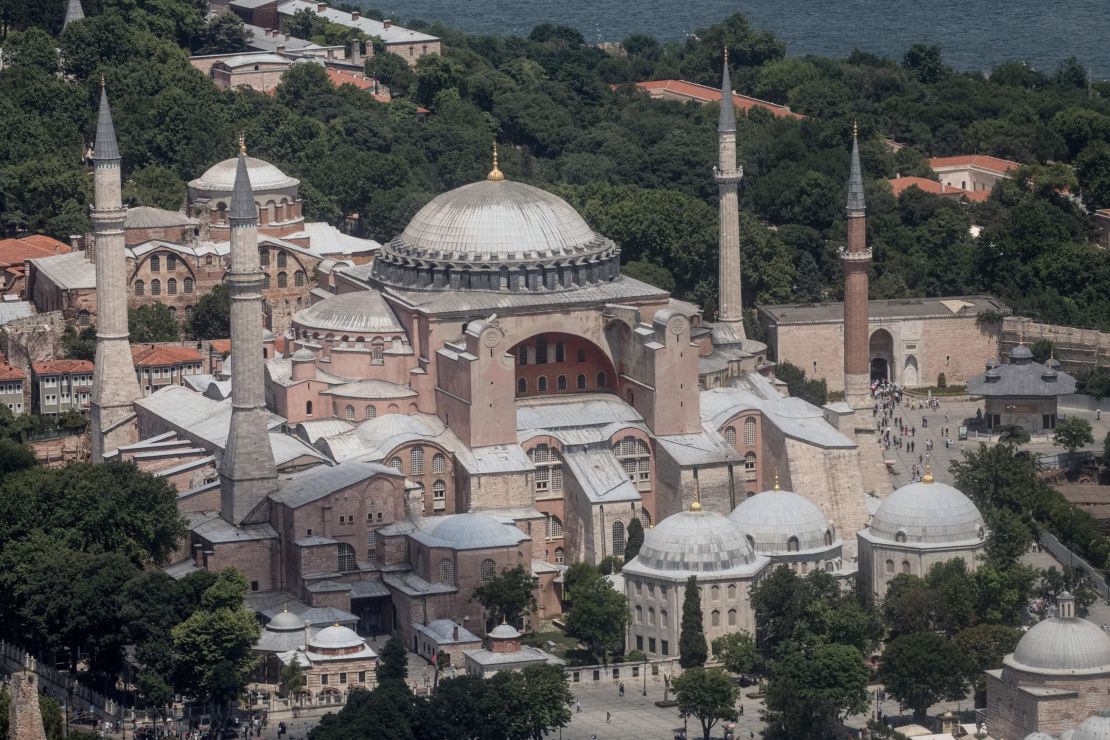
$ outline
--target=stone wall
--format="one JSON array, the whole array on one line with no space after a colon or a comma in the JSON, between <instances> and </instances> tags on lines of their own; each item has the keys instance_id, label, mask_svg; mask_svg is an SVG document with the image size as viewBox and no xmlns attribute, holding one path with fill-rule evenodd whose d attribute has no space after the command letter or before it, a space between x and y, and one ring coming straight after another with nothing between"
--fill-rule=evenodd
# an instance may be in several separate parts
<instances>
[{"instance_id":1,"label":"stone wall","mask_svg":"<svg viewBox=\"0 0 1110 740\"><path fill-rule=\"evenodd\" d=\"M27 671L11 675L11 700L9 705L8 732L7 737L11 740L45 740L46 736L40 710L38 696L38 683L36 675Z\"/></svg>"}]
</instances>

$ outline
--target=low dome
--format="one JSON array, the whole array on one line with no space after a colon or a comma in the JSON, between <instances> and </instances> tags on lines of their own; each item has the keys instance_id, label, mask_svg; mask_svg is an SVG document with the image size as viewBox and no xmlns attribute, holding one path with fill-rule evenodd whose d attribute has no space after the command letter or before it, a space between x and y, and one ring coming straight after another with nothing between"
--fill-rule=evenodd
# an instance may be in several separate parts
<instances>
[{"instance_id":1,"label":"low dome","mask_svg":"<svg viewBox=\"0 0 1110 740\"><path fill-rule=\"evenodd\" d=\"M1086 719L1076 729L1071 740L1110 740L1110 709L1102 709L1097 714Z\"/></svg>"},{"instance_id":2,"label":"low dome","mask_svg":"<svg viewBox=\"0 0 1110 740\"><path fill-rule=\"evenodd\" d=\"M282 611L273 618L266 626L267 630L275 632L298 631L303 630L305 626L304 621L295 614L287 611Z\"/></svg>"},{"instance_id":3,"label":"low dome","mask_svg":"<svg viewBox=\"0 0 1110 740\"><path fill-rule=\"evenodd\" d=\"M1021 362L1030 361L1033 359L1033 355L1029 347L1023 344L1019 344L1010 352L1010 358L1012 362Z\"/></svg>"},{"instance_id":4,"label":"low dome","mask_svg":"<svg viewBox=\"0 0 1110 740\"><path fill-rule=\"evenodd\" d=\"M923 481L903 486L884 499L873 516L869 530L872 537L886 541L925 544L944 544L980 541L985 537L985 523L978 509L968 497L950 485L932 481L930 474Z\"/></svg>"},{"instance_id":5,"label":"low dome","mask_svg":"<svg viewBox=\"0 0 1110 740\"><path fill-rule=\"evenodd\" d=\"M293 361L302 362L306 361L310 362L315 360L315 354L310 350L306 348L302 348L294 352L291 358Z\"/></svg>"},{"instance_id":6,"label":"low dome","mask_svg":"<svg viewBox=\"0 0 1110 740\"><path fill-rule=\"evenodd\" d=\"M326 650L345 649L364 645L365 641L352 630L338 624L319 630L308 642L308 648L322 649Z\"/></svg>"},{"instance_id":7,"label":"low dome","mask_svg":"<svg viewBox=\"0 0 1110 740\"><path fill-rule=\"evenodd\" d=\"M646 531L643 544L638 555L623 568L626 573L661 571L681 577L689 575L708 574L739 570L749 570L754 573L767 562L766 558L756 555L741 528L728 517L712 512L698 509L674 514Z\"/></svg>"},{"instance_id":8,"label":"low dome","mask_svg":"<svg viewBox=\"0 0 1110 740\"><path fill-rule=\"evenodd\" d=\"M437 547L448 547L456 550L507 547L511 547L528 538L524 532L512 525L485 514L466 513L440 517L443 521L431 523L429 528L414 533L413 537L422 543Z\"/></svg>"},{"instance_id":9,"label":"low dome","mask_svg":"<svg viewBox=\"0 0 1110 740\"><path fill-rule=\"evenodd\" d=\"M750 538L756 552L770 555L784 553L790 550L789 543L792 538L797 538L797 551L823 550L834 544L831 522L814 503L795 493L778 489L760 493L745 500L733 510L729 516ZM827 544L826 535L830 540Z\"/></svg>"},{"instance_id":10,"label":"low dome","mask_svg":"<svg viewBox=\"0 0 1110 740\"><path fill-rule=\"evenodd\" d=\"M496 639L516 639L521 637L521 633L513 627L506 623L502 623L488 634L489 637Z\"/></svg>"},{"instance_id":11,"label":"low dome","mask_svg":"<svg viewBox=\"0 0 1110 740\"><path fill-rule=\"evenodd\" d=\"M265 161L249 156L245 158L251 187L254 192L292 188L299 186L299 180L288 176L275 166ZM214 192L232 192L238 163L238 157L233 157L218 163L210 168L200 177L190 182L189 186L195 190Z\"/></svg>"},{"instance_id":12,"label":"low dome","mask_svg":"<svg viewBox=\"0 0 1110 740\"><path fill-rule=\"evenodd\" d=\"M1012 660L1017 668L1035 673L1042 672L1110 672L1110 636L1090 621L1076 617L1047 619L1035 625L1021 638L1012 655Z\"/></svg>"},{"instance_id":13,"label":"low dome","mask_svg":"<svg viewBox=\"0 0 1110 740\"><path fill-rule=\"evenodd\" d=\"M377 290L343 293L323 300L295 313L292 323L303 329L352 335L384 333L399 333L403 330L394 313Z\"/></svg>"}]
</instances>

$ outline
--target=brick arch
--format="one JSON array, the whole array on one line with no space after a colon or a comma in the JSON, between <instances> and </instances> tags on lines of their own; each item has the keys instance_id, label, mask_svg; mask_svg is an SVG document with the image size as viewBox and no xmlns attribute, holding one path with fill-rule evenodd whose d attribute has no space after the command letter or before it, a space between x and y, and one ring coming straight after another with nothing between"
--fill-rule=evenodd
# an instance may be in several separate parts
<instances>
[{"instance_id":1,"label":"brick arch","mask_svg":"<svg viewBox=\"0 0 1110 740\"><path fill-rule=\"evenodd\" d=\"M518 397L580 393L584 391L577 388L576 377L584 374L587 380L585 392L619 393L619 378L612 360L603 348L580 334L556 331L534 332L526 337L517 339L507 352L513 357L515 367L514 390ZM597 377L604 372L606 380L605 388L597 386ZM585 351L584 362L577 362L579 348ZM566 378L566 384L561 387L557 379L561 376ZM541 385L541 378L546 380L544 392L537 390ZM546 346L546 357L541 356L543 344ZM522 363L522 348L526 348L525 359ZM560 343L562 347L561 361L559 351Z\"/></svg>"},{"instance_id":2,"label":"brick arch","mask_svg":"<svg viewBox=\"0 0 1110 740\"><path fill-rule=\"evenodd\" d=\"M128 279L129 287L135 278L139 276L139 272L148 265L151 257L156 256L162 261L163 267L156 275L160 277L168 272L164 269L166 256L172 255L176 258L179 272L183 266L187 276L193 278L195 287L197 281L195 271L185 256L170 250L160 249L158 250L153 250L141 258L137 259L133 262L134 266ZM171 276L175 273L169 273Z\"/></svg>"}]
</instances>

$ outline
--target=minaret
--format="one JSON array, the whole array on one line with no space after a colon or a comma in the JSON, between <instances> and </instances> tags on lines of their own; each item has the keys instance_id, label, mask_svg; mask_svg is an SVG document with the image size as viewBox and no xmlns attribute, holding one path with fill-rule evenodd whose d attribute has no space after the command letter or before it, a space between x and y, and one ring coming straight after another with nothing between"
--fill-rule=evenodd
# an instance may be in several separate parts
<instances>
[{"instance_id":1,"label":"minaret","mask_svg":"<svg viewBox=\"0 0 1110 740\"><path fill-rule=\"evenodd\" d=\"M122 205L121 188L120 155L103 79L93 157L94 169L95 204L91 214L94 234L97 305L97 339L90 416L91 453L93 462L102 462L105 453L133 441L130 419L134 414L133 402L141 396L129 346L124 225L126 210Z\"/></svg>"},{"instance_id":2,"label":"minaret","mask_svg":"<svg viewBox=\"0 0 1110 740\"><path fill-rule=\"evenodd\" d=\"M231 307L232 373L232 414L229 432L221 464L221 515L233 524L242 524L266 497L276 489L277 474L267 427L268 412L265 407L263 356L262 352L263 280L257 244L258 215L248 174L245 143L240 136L240 151L229 211L231 265L226 279L229 288Z\"/></svg>"},{"instance_id":3,"label":"minaret","mask_svg":"<svg viewBox=\"0 0 1110 740\"><path fill-rule=\"evenodd\" d=\"M868 289L868 274L871 262L872 252L866 245L866 209L858 144L858 128L854 123L849 184L847 202L847 245L840 253L845 282L844 289L844 375L845 400L853 409L861 409L870 406Z\"/></svg>"},{"instance_id":4,"label":"minaret","mask_svg":"<svg viewBox=\"0 0 1110 740\"><path fill-rule=\"evenodd\" d=\"M718 133L719 153L719 162L715 172L719 193L719 295L718 322L731 328L736 337L741 340L746 338L743 325L738 198L738 186L743 171L737 167L736 144L736 122L732 94L727 47L724 54Z\"/></svg>"},{"instance_id":5,"label":"minaret","mask_svg":"<svg viewBox=\"0 0 1110 740\"><path fill-rule=\"evenodd\" d=\"M80 0L68 0L68 3L64 19L63 30L69 25L74 22L79 21L84 19L84 15Z\"/></svg>"}]
</instances>

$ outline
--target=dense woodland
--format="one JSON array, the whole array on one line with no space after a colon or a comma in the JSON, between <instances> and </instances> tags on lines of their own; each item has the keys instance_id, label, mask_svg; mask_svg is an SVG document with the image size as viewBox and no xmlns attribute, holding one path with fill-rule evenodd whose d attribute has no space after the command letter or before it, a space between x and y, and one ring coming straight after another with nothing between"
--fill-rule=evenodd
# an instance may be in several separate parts
<instances>
[{"instance_id":1,"label":"dense woodland","mask_svg":"<svg viewBox=\"0 0 1110 740\"><path fill-rule=\"evenodd\" d=\"M1110 328L1110 302L1101 288L1110 278L1110 255L1092 246L1090 221L1066 192L1080 194L1088 208L1110 207L1110 82L1089 83L1083 67L1068 59L1051 75L1011 62L986 75L949 70L936 47L914 47L898 62L857 51L845 60L787 57L785 44L735 15L681 43L662 44L641 35L625 40L626 57L587 46L577 30L540 25L526 38L465 35L433 23L408 22L443 37L447 53L422 59L414 70L384 52L366 63L397 96L385 106L351 87L334 88L318 66L298 64L275 95L221 91L188 64L187 53L241 49L244 30L230 17L205 22L201 0L96 0L85 4L90 17L60 34L63 0L0 5L7 68L0 75L0 230L9 235L29 231L64 236L87 229L90 182L82 156L93 131L98 78L105 74L112 99L130 202L179 208L186 181L234 152L237 133L244 131L252 154L268 159L302 180L307 216L334 222L356 212L364 235L387 240L432 196L485 175L494 138L498 139L507 176L555 190L622 246L630 270L714 311L717 224L714 181L716 108L648 100L627 82L675 77L717 85L726 43L737 90L789 105L806 120L775 120L758 110L739 124L745 299L749 305L839 297L838 247L844 242L844 205L852 121L859 121L869 209L869 240L876 253L871 292L875 298L989 292L1045 320ZM980 205L960 206L915 191L896 202L884 180L898 173L928 176L926 156L982 152L1029 163L1028 170ZM300 17L290 30L334 44L353 32ZM908 145L895 155L882 141L884 136ZM432 110L426 122L414 115L417 104ZM977 240L967 230L972 223L984 228Z\"/></svg>"}]
</instances>

